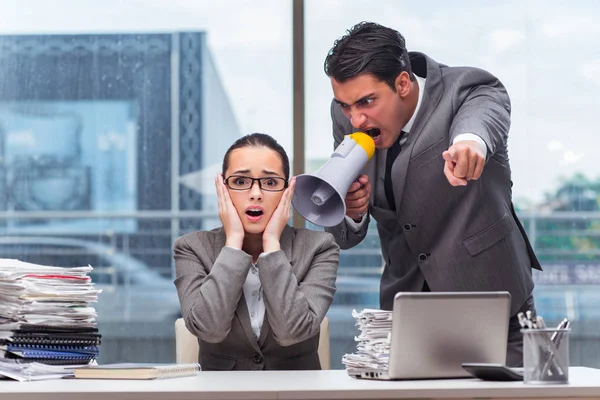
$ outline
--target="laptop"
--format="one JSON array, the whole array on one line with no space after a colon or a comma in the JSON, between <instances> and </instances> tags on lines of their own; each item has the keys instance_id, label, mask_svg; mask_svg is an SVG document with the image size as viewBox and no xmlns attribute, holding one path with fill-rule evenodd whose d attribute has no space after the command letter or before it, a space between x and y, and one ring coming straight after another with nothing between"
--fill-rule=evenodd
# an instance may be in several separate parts
<instances>
[{"instance_id":1,"label":"laptop","mask_svg":"<svg viewBox=\"0 0 600 400\"><path fill-rule=\"evenodd\" d=\"M508 292L400 292L395 295L393 308L389 361L387 370L359 368L348 369L348 374L355 378L386 380L472 377L462 366L463 363L484 363L505 364L506 357L511 298Z\"/></svg>"}]
</instances>

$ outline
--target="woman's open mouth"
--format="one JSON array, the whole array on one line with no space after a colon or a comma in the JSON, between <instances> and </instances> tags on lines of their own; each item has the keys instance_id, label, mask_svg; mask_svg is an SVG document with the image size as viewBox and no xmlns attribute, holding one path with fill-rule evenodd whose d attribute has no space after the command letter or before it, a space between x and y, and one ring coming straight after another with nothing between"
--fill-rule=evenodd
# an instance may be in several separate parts
<instances>
[{"instance_id":1,"label":"woman's open mouth","mask_svg":"<svg viewBox=\"0 0 600 400\"><path fill-rule=\"evenodd\" d=\"M259 220L262 216L264 212L262 209L258 208L248 208L245 212L249 220L254 222Z\"/></svg>"}]
</instances>

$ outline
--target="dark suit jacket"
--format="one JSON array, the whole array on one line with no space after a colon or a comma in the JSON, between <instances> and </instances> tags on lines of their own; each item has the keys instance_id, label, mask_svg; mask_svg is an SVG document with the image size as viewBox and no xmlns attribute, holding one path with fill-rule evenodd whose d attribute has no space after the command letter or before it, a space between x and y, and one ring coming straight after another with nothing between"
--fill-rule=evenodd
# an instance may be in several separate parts
<instances>
[{"instance_id":1,"label":"dark suit jacket","mask_svg":"<svg viewBox=\"0 0 600 400\"><path fill-rule=\"evenodd\" d=\"M406 141L392 168L396 211L391 211L384 192L384 171L378 158L386 156L386 150L378 150L366 168L373 189L368 212L377 222L385 265L381 280L380 301L382 309L392 309L394 295L400 291L421 291L425 280L432 291L509 291L512 298L511 315L515 314L533 290L531 267L539 268L539 264L513 211L511 196L511 174L507 149L507 140L510 123L510 102L507 92L499 80L487 72L476 68L445 66L420 53L409 53L413 72L426 79L422 103ZM475 133L483 139L488 149L487 162L480 180L470 181L466 187L452 187L444 176L442 153L449 148L454 138L462 133ZM329 230L342 248L350 248L362 242L369 224L364 224L359 232L352 232L345 221ZM332 115L336 147L343 139L343 135L355 131L337 104L332 103Z\"/></svg>"},{"instance_id":2,"label":"dark suit jacket","mask_svg":"<svg viewBox=\"0 0 600 400\"><path fill-rule=\"evenodd\" d=\"M243 291L243 286L252 264L251 256L240 250L225 247L226 237L223 229L190 233L178 238L174 245L174 256L176 264L176 286L186 327L199 338L199 359L203 370L242 370L261 369L278 370L301 369L320 369L320 362L317 354L320 325L333 300L337 268L339 261L339 247L329 233L292 228L286 225L280 241L282 250L262 255L258 258L257 265L264 295L265 317L258 342L254 337Z\"/></svg>"}]
</instances>

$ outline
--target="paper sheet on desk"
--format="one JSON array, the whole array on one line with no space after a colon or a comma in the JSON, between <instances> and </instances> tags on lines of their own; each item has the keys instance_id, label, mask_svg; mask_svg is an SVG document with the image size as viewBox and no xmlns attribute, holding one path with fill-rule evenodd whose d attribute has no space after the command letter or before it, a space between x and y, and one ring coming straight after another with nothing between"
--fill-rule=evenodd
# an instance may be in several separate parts
<instances>
[{"instance_id":1,"label":"paper sheet on desk","mask_svg":"<svg viewBox=\"0 0 600 400\"><path fill-rule=\"evenodd\" d=\"M392 312L383 310L371 309L365 309L360 312L353 310L352 314L356 321L360 334L354 338L357 343L357 353L345 354L342 359L342 363L349 369L361 368L378 369L387 369L389 361L390 337L392 322Z\"/></svg>"},{"instance_id":2,"label":"paper sheet on desk","mask_svg":"<svg viewBox=\"0 0 600 400\"><path fill-rule=\"evenodd\" d=\"M47 266L20 261L16 259L10 259L0 258L0 276L15 274L45 273L68 273L73 275L77 274L81 274L83 275L93 270L92 266L76 267L61 267Z\"/></svg>"},{"instance_id":3,"label":"paper sheet on desk","mask_svg":"<svg viewBox=\"0 0 600 400\"><path fill-rule=\"evenodd\" d=\"M89 364L73 365L64 366L60 365L48 365L36 362L30 363L22 363L15 360L0 359L0 377L4 376L5 377L19 381L30 381L54 379L61 379L61 378L74 376L74 369L87 366L97 365L97 361L93 361Z\"/></svg>"}]
</instances>

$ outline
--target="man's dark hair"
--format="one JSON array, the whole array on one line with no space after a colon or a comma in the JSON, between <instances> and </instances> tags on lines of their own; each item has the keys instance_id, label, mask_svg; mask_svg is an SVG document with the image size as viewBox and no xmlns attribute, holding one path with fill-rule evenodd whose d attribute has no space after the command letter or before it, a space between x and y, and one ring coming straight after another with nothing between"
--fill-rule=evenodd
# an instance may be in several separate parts
<instances>
[{"instance_id":1,"label":"man's dark hair","mask_svg":"<svg viewBox=\"0 0 600 400\"><path fill-rule=\"evenodd\" d=\"M326 75L342 83L361 74L370 74L380 80L385 82L395 91L395 79L402 71L406 71L412 80L414 79L411 68L404 37L397 31L372 22L361 22L349 29L345 35L335 41L325 60L324 68Z\"/></svg>"},{"instance_id":2,"label":"man's dark hair","mask_svg":"<svg viewBox=\"0 0 600 400\"><path fill-rule=\"evenodd\" d=\"M290 169L288 157L283 147L272 137L266 134L260 133L252 133L236 140L230 147L225 154L222 166L222 173L224 176L229 164L230 153L234 150L246 147L265 147L277 152L281 160L285 179L289 180L289 169Z\"/></svg>"}]
</instances>

